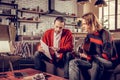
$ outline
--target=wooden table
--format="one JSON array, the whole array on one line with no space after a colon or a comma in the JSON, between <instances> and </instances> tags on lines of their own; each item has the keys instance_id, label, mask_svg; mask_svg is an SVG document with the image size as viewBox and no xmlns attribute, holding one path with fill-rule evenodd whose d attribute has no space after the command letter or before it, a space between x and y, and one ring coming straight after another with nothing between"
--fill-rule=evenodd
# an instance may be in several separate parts
<instances>
[{"instance_id":1,"label":"wooden table","mask_svg":"<svg viewBox=\"0 0 120 80\"><path fill-rule=\"evenodd\" d=\"M31 68L27 68L27 69L16 70L12 72L8 71L10 72L3 72L7 74L7 77L0 77L0 80L32 80L32 78L35 74L40 73L42 72L39 71ZM67 80L61 77L56 76L48 73L44 73L50 77L47 77L47 80ZM14 72L19 72L27 74L25 75L23 76L25 77L21 77L17 78L14 76ZM1 72L0 74L2 74Z\"/></svg>"}]
</instances>

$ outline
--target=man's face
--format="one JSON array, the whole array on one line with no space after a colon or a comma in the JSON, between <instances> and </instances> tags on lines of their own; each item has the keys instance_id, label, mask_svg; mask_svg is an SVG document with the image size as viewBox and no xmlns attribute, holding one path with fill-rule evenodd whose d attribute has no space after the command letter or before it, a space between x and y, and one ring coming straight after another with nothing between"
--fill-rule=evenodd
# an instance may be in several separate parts
<instances>
[{"instance_id":1,"label":"man's face","mask_svg":"<svg viewBox=\"0 0 120 80\"><path fill-rule=\"evenodd\" d=\"M60 33L65 26L65 23L63 22L59 22L61 21L56 20L54 24L54 29L56 33L56 34Z\"/></svg>"}]
</instances>

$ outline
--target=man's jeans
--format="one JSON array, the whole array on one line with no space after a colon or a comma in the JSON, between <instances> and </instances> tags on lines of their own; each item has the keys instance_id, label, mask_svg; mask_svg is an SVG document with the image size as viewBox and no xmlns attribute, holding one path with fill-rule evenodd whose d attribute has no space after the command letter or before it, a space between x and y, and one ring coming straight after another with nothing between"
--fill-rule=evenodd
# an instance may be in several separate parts
<instances>
[{"instance_id":1,"label":"man's jeans","mask_svg":"<svg viewBox=\"0 0 120 80\"><path fill-rule=\"evenodd\" d=\"M63 55L63 59L57 62L56 61L55 59L52 63L57 67L64 67L64 76L65 78L69 78L69 69L68 71L69 67L69 62L72 58L73 60L73 57L71 53L70 52L66 53L63 53L66 55ZM49 58L44 55L44 53L36 51L34 57L34 59L35 69L43 71L46 71L46 66L44 62L44 60L49 62L51 60Z\"/></svg>"}]
</instances>

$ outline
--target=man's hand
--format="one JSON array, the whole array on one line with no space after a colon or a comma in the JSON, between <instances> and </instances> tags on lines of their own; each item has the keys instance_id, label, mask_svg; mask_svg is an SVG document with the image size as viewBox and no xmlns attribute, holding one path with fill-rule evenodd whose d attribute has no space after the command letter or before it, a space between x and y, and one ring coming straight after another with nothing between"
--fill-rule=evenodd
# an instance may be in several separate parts
<instances>
[{"instance_id":1,"label":"man's hand","mask_svg":"<svg viewBox=\"0 0 120 80\"><path fill-rule=\"evenodd\" d=\"M50 47L51 49L55 51L59 51L59 48L54 47Z\"/></svg>"},{"instance_id":2,"label":"man's hand","mask_svg":"<svg viewBox=\"0 0 120 80\"><path fill-rule=\"evenodd\" d=\"M58 52L56 52L60 50L58 49L60 48L50 47L54 52L57 58L58 57L60 56Z\"/></svg>"},{"instance_id":3,"label":"man's hand","mask_svg":"<svg viewBox=\"0 0 120 80\"><path fill-rule=\"evenodd\" d=\"M38 51L45 53L45 52L41 46L38 46Z\"/></svg>"}]
</instances>

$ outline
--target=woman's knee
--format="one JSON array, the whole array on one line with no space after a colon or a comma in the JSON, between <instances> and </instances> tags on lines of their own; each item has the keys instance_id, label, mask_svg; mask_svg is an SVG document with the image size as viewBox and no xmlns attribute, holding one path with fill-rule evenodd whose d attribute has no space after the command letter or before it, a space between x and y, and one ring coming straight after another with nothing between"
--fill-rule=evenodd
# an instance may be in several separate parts
<instances>
[{"instance_id":1,"label":"woman's knee","mask_svg":"<svg viewBox=\"0 0 120 80\"><path fill-rule=\"evenodd\" d=\"M77 67L77 61L78 60L74 59L69 62L69 67L71 67L69 68L74 67L72 68Z\"/></svg>"}]
</instances>

